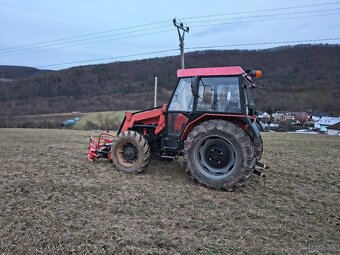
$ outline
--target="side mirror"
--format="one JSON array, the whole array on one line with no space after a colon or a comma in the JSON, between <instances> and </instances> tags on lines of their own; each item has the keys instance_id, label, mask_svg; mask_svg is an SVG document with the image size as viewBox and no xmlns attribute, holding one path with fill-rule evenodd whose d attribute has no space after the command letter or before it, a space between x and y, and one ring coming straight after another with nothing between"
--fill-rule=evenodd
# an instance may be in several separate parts
<instances>
[{"instance_id":1,"label":"side mirror","mask_svg":"<svg viewBox=\"0 0 340 255\"><path fill-rule=\"evenodd\" d=\"M198 95L199 87L199 78L200 77L196 76L191 80L191 90L193 95L196 96Z\"/></svg>"}]
</instances>

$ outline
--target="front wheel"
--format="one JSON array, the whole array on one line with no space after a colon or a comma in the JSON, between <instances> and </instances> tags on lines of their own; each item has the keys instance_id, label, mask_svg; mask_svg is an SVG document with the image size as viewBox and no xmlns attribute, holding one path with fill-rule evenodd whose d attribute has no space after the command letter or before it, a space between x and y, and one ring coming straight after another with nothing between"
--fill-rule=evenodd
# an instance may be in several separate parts
<instances>
[{"instance_id":1,"label":"front wheel","mask_svg":"<svg viewBox=\"0 0 340 255\"><path fill-rule=\"evenodd\" d=\"M137 173L143 171L147 167L150 160L150 148L148 143L146 139L140 134L134 131L127 131L120 134L113 140L111 152L112 154L112 161L115 167L120 171L127 173Z\"/></svg>"},{"instance_id":2,"label":"front wheel","mask_svg":"<svg viewBox=\"0 0 340 255\"><path fill-rule=\"evenodd\" d=\"M198 125L190 132L184 144L184 153L187 163L187 169L193 178L199 183L209 188L231 191L243 185L252 174L255 163L255 157L254 148L249 137L241 128L230 122L222 120L209 120Z\"/></svg>"}]
</instances>

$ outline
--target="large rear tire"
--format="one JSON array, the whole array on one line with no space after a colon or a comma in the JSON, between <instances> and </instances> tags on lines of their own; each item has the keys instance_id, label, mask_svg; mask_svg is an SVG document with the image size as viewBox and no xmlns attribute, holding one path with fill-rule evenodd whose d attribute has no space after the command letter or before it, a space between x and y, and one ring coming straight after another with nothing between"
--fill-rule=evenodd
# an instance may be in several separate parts
<instances>
[{"instance_id":1,"label":"large rear tire","mask_svg":"<svg viewBox=\"0 0 340 255\"><path fill-rule=\"evenodd\" d=\"M193 179L203 186L214 189L232 191L241 186L248 180L252 173L255 165L255 157L254 148L248 135L238 126L230 122L222 120L208 120L195 127L189 134L184 144L184 154L187 164L187 169L190 173Z\"/></svg>"},{"instance_id":2,"label":"large rear tire","mask_svg":"<svg viewBox=\"0 0 340 255\"><path fill-rule=\"evenodd\" d=\"M148 143L146 139L140 134L134 131L126 131L122 133L113 139L111 154L112 152L112 160L114 167L120 171L127 173L137 173L142 171L147 168L148 164L150 160L150 148Z\"/></svg>"}]
</instances>

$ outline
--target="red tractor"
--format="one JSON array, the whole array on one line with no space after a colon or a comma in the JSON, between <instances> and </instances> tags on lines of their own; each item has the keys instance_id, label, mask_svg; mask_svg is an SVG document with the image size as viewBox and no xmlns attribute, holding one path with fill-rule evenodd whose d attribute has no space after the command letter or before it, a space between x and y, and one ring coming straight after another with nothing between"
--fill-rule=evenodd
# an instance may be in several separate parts
<instances>
[{"instance_id":1,"label":"red tractor","mask_svg":"<svg viewBox=\"0 0 340 255\"><path fill-rule=\"evenodd\" d=\"M265 169L265 165L259 162L263 151L263 144L255 114L253 93L255 86L253 78L262 76L261 70L249 70L245 71L239 66L226 67L183 69L177 70L178 83L171 97L169 104L151 109L133 113L127 112L116 136L104 133L100 135L98 139L91 137L88 156L89 160L94 161L98 158L106 158L112 161L115 168L125 173L135 173L143 171L149 164L151 151L159 153L161 157L172 158L179 156L184 156L188 171L194 180L209 188L231 191L243 185L253 173L261 174L260 170L254 169L256 165Z\"/></svg>"}]
</instances>

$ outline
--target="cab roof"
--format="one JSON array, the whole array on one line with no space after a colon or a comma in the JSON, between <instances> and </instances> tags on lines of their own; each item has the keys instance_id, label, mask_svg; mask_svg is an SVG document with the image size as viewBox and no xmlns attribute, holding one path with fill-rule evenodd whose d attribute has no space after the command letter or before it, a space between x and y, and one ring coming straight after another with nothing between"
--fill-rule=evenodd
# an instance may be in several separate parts
<instances>
[{"instance_id":1,"label":"cab roof","mask_svg":"<svg viewBox=\"0 0 340 255\"><path fill-rule=\"evenodd\" d=\"M202 68L182 69L177 70L177 77L179 78L184 77L203 76L214 76L233 75L240 75L246 72L239 66L231 66L229 67L220 67Z\"/></svg>"}]
</instances>

